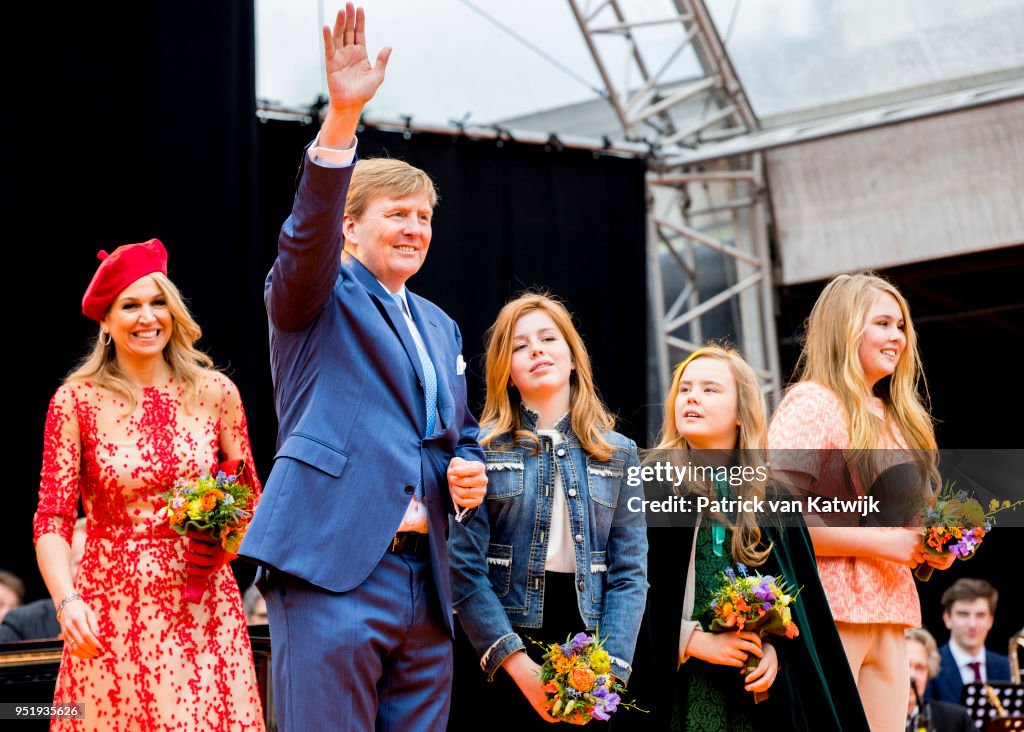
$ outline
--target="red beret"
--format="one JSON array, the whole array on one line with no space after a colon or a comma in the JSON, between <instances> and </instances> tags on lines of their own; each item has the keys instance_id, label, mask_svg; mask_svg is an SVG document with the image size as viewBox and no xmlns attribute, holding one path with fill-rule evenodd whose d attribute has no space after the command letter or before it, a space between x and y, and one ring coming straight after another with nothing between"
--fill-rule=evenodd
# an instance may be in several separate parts
<instances>
[{"instance_id":1,"label":"red beret","mask_svg":"<svg viewBox=\"0 0 1024 732\"><path fill-rule=\"evenodd\" d=\"M96 255L101 262L82 298L82 313L97 322L101 322L109 306L125 288L137 280L151 273L159 272L166 275L167 271L167 253L162 243L154 238L142 243L129 244L118 247L113 253L108 255L106 251L101 251Z\"/></svg>"}]
</instances>

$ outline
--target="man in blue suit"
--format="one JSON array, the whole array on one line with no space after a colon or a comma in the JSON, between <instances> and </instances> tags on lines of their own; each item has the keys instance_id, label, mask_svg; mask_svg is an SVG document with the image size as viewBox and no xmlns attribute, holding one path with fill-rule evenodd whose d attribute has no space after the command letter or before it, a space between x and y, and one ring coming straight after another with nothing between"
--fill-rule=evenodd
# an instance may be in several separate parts
<instances>
[{"instance_id":1,"label":"man in blue suit","mask_svg":"<svg viewBox=\"0 0 1024 732\"><path fill-rule=\"evenodd\" d=\"M929 682L925 692L925 698L960 704L963 685L977 681L1010 680L1009 657L986 650L985 640L993 624L998 597L996 589L985 580L960 578L942 594L943 620L950 633L950 642L940 648L940 671Z\"/></svg>"},{"instance_id":2,"label":"man in blue suit","mask_svg":"<svg viewBox=\"0 0 1024 732\"><path fill-rule=\"evenodd\" d=\"M261 563L273 650L273 691L278 724L286 732L350 729L439 730L447 723L452 671L452 613L445 535L449 511L460 517L482 503L487 484L477 424L468 409L461 336L455 323L433 304L409 292L404 283L421 268L429 246L436 193L428 175L402 162L383 159L354 164L356 127L363 107L383 80L390 49L383 49L372 67L366 55L363 11L348 4L324 35L330 105L317 139L307 149L292 212L280 232L278 257L267 280L265 295L270 324L272 369L279 428L276 460L240 553Z\"/></svg>"}]
</instances>

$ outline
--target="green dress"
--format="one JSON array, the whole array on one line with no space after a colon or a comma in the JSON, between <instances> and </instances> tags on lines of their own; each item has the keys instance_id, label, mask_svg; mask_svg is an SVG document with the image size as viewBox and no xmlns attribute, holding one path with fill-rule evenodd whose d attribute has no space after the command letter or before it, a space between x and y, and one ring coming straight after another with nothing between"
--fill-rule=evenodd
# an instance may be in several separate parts
<instances>
[{"instance_id":1,"label":"green dress","mask_svg":"<svg viewBox=\"0 0 1024 732\"><path fill-rule=\"evenodd\" d=\"M688 707L685 711L685 723L678 726L688 732L756 732L759 728L753 721L755 717L752 693L744 690L743 675L735 667L717 666L690 658L685 666L700 665L699 672L680 674L680 681L688 685L686 696ZM724 570L732 565L730 551L732 533L728 528L720 535L724 552L716 553L713 527L705 523L697 531L694 586L694 607L696 611L709 605L719 584L719 578ZM701 618L694 618L701 621L702 629L707 630L707 623Z\"/></svg>"}]
</instances>

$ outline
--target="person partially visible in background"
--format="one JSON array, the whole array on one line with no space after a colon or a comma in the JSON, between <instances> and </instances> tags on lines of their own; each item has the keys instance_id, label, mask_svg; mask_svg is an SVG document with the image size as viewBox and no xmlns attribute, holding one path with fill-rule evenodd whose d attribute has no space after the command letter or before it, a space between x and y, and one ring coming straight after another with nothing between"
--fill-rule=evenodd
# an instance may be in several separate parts
<instances>
[{"instance_id":1,"label":"person partially visible in background","mask_svg":"<svg viewBox=\"0 0 1024 732\"><path fill-rule=\"evenodd\" d=\"M48 639L61 637L62 629L56 618L52 600L47 597L20 606L7 613L0 624L0 643L28 640ZM86 537L86 520L83 516L76 522L71 543L71 575L76 577L83 557Z\"/></svg>"},{"instance_id":2,"label":"person partially visible in background","mask_svg":"<svg viewBox=\"0 0 1024 732\"><path fill-rule=\"evenodd\" d=\"M13 573L6 570L0 570L0 621L11 610L21 605L23 601L25 590L23 581Z\"/></svg>"},{"instance_id":3,"label":"person partially visible in background","mask_svg":"<svg viewBox=\"0 0 1024 732\"><path fill-rule=\"evenodd\" d=\"M916 732L923 729L927 732L972 732L975 728L973 722L966 708L956 704L924 698L924 693L927 683L936 677L941 667L940 656L935 639L926 629L908 629L905 633L910 677L910 685L907 712L907 729Z\"/></svg>"},{"instance_id":4,"label":"person partially visible in background","mask_svg":"<svg viewBox=\"0 0 1024 732\"><path fill-rule=\"evenodd\" d=\"M942 619L950 633L950 641L939 649L943 667L929 683L924 694L929 698L959 704L961 700L963 686L969 683L995 680L1010 681L1009 657L986 649L985 642L994 622L999 593L989 582L979 579L959 578L945 591L940 600L943 607Z\"/></svg>"},{"instance_id":5,"label":"person partially visible in background","mask_svg":"<svg viewBox=\"0 0 1024 732\"><path fill-rule=\"evenodd\" d=\"M268 620L265 599L255 584L252 584L243 594L243 604L245 611L247 624L251 626L256 625L268 625Z\"/></svg>"}]
</instances>

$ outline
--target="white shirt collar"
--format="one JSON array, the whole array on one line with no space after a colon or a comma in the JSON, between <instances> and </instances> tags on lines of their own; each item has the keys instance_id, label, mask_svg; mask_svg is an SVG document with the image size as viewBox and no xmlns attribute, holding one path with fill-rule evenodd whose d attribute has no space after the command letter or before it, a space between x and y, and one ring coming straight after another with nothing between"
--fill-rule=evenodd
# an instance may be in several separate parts
<instances>
[{"instance_id":1,"label":"white shirt collar","mask_svg":"<svg viewBox=\"0 0 1024 732\"><path fill-rule=\"evenodd\" d=\"M391 295L400 297L404 304L404 309L405 313L411 313L411 309L409 307L407 295L407 289L403 283L397 292L392 292L379 280L377 280L383 289Z\"/></svg>"}]
</instances>

